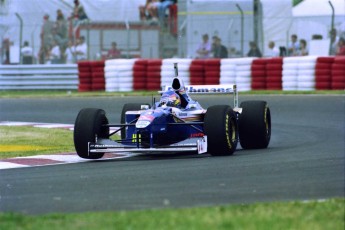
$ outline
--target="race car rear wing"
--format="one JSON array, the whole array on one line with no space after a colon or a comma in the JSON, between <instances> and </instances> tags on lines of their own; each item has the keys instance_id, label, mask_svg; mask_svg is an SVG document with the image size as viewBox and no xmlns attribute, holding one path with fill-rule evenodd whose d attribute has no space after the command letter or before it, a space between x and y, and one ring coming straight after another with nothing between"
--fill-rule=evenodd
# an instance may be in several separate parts
<instances>
[{"instance_id":1,"label":"race car rear wing","mask_svg":"<svg viewBox=\"0 0 345 230\"><path fill-rule=\"evenodd\" d=\"M174 63L174 68L175 76L172 82L172 86L162 86L162 91L159 91L159 93L162 93L169 90L185 91L189 94L234 94L234 108L238 110L238 93L236 84L216 85L194 85L184 86L183 80L178 77L178 63Z\"/></svg>"}]
</instances>

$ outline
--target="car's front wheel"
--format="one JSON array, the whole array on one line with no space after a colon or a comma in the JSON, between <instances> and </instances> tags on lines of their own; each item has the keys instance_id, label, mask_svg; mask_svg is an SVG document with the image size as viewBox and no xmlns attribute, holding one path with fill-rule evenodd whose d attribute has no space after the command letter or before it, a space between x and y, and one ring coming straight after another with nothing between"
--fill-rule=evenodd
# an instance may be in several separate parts
<instances>
[{"instance_id":1,"label":"car's front wheel","mask_svg":"<svg viewBox=\"0 0 345 230\"><path fill-rule=\"evenodd\" d=\"M208 108L204 119L204 131L207 136L208 151L211 155L216 156L232 155L236 149L238 140L238 135L236 114L230 106L224 105L216 105Z\"/></svg>"},{"instance_id":2,"label":"car's front wheel","mask_svg":"<svg viewBox=\"0 0 345 230\"><path fill-rule=\"evenodd\" d=\"M76 119L74 127L74 143L77 154L82 158L91 159L98 159L103 157L104 153L94 153L89 156L88 145L89 142L95 142L97 138L109 138L109 127L103 126L108 124L108 120L104 110L100 109L89 108L85 108L80 111Z\"/></svg>"}]
</instances>

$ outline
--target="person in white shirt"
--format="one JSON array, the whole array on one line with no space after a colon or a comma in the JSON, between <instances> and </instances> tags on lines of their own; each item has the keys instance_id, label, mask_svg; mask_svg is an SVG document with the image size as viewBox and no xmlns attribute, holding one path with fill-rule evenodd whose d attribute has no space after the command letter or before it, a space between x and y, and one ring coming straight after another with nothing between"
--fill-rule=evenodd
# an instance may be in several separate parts
<instances>
[{"instance_id":1,"label":"person in white shirt","mask_svg":"<svg viewBox=\"0 0 345 230\"><path fill-rule=\"evenodd\" d=\"M77 45L75 49L75 53L77 61L86 60L87 58L87 45L86 45L84 36L81 36L77 41Z\"/></svg>"},{"instance_id":2,"label":"person in white shirt","mask_svg":"<svg viewBox=\"0 0 345 230\"><path fill-rule=\"evenodd\" d=\"M52 63L53 64L60 64L61 62L61 55L60 48L56 41L54 41L53 44L53 48L51 50L51 54L50 52Z\"/></svg>"},{"instance_id":3,"label":"person in white shirt","mask_svg":"<svg viewBox=\"0 0 345 230\"><path fill-rule=\"evenodd\" d=\"M74 46L72 41L69 41L68 44L68 46L65 51L64 56L65 56L66 64L72 64L76 63L76 58L74 54L75 52L76 47Z\"/></svg>"},{"instance_id":4,"label":"person in white shirt","mask_svg":"<svg viewBox=\"0 0 345 230\"><path fill-rule=\"evenodd\" d=\"M202 59L209 58L210 58L211 50L211 43L209 42L209 38L208 34L204 34L202 37L202 42L198 47L196 51L197 55L197 57Z\"/></svg>"},{"instance_id":5,"label":"person in white shirt","mask_svg":"<svg viewBox=\"0 0 345 230\"><path fill-rule=\"evenodd\" d=\"M264 56L267 57L279 57L279 50L275 47L275 43L272 41L270 41L268 45L268 49L266 51Z\"/></svg>"},{"instance_id":6,"label":"person in white shirt","mask_svg":"<svg viewBox=\"0 0 345 230\"><path fill-rule=\"evenodd\" d=\"M22 58L22 64L33 64L33 51L32 47L29 46L29 42L25 40L24 45L21 50Z\"/></svg>"}]
</instances>

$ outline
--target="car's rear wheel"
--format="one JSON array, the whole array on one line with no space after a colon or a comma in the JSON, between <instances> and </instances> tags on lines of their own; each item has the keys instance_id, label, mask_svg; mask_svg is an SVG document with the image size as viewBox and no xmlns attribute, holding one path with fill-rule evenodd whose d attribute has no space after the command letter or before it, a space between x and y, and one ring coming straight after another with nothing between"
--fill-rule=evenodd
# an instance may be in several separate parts
<instances>
[{"instance_id":1,"label":"car's rear wheel","mask_svg":"<svg viewBox=\"0 0 345 230\"><path fill-rule=\"evenodd\" d=\"M242 148L247 149L254 149L267 148L270 141L271 133L271 117L270 110L267 104L267 102L263 101L243 101L240 105L242 112L239 116L239 137Z\"/></svg>"},{"instance_id":2,"label":"car's rear wheel","mask_svg":"<svg viewBox=\"0 0 345 230\"><path fill-rule=\"evenodd\" d=\"M208 108L204 119L204 131L207 136L208 151L211 155L216 156L232 155L236 149L238 140L238 132L236 115L230 106L224 105L216 105Z\"/></svg>"},{"instance_id":3,"label":"car's rear wheel","mask_svg":"<svg viewBox=\"0 0 345 230\"><path fill-rule=\"evenodd\" d=\"M91 155L89 155L88 148L88 142L95 142L96 138L109 138L109 127L102 126L109 123L104 110L100 109L89 108L85 108L80 111L76 119L74 127L74 143L77 153L81 158L92 159L98 159L103 157L104 153L94 153Z\"/></svg>"}]
</instances>

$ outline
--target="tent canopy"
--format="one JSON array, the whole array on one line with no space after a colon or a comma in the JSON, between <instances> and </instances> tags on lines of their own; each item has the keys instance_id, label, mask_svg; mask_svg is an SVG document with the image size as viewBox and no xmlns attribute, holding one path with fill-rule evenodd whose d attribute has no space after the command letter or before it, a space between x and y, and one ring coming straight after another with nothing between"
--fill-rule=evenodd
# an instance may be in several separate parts
<instances>
[{"instance_id":1,"label":"tent canopy","mask_svg":"<svg viewBox=\"0 0 345 230\"><path fill-rule=\"evenodd\" d=\"M295 17L319 16L328 16L332 15L332 9L329 3L330 2L331 2L333 6L335 11L335 15L343 15L345 18L345 1L343 0L305 0L293 8L292 15Z\"/></svg>"}]
</instances>

